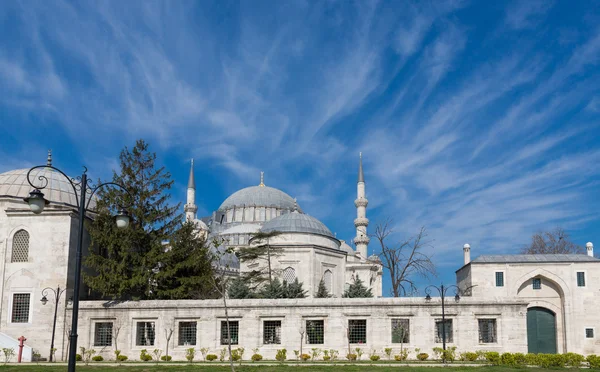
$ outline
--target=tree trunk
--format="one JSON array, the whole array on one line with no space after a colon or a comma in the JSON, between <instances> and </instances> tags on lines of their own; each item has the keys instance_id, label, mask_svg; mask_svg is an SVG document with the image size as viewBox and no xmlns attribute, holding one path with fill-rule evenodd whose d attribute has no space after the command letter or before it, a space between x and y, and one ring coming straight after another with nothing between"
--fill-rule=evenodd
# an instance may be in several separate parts
<instances>
[{"instance_id":1,"label":"tree trunk","mask_svg":"<svg viewBox=\"0 0 600 372\"><path fill-rule=\"evenodd\" d=\"M226 288L223 288L223 292L222 290L223 295L223 299L225 312L226 320L227 331L228 345L229 356L231 371L235 372L233 360L232 355L231 340L230 327L228 313L228 309L226 299Z\"/></svg>"}]
</instances>

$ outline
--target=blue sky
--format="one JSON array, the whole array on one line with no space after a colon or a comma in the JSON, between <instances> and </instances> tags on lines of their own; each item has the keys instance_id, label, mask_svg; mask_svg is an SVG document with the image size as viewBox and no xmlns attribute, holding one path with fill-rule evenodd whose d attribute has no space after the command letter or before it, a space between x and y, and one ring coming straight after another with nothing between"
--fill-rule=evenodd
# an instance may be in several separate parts
<instances>
[{"instance_id":1,"label":"blue sky","mask_svg":"<svg viewBox=\"0 0 600 372\"><path fill-rule=\"evenodd\" d=\"M358 153L363 151L371 224L393 217L398 239L416 233L421 225L428 228L440 276L435 282L451 282L462 261L462 244L471 243L472 255L516 252L536 230L562 225L579 245L593 240L600 247L598 207L600 163L600 10L593 1L527 1L519 2L284 1L272 2L109 1L97 2L42 1L4 2L0 13L0 172L44 163L48 147L53 149L55 164L76 176L84 163L92 177L109 177L122 147L144 137L175 177L174 198L183 202L190 158L195 158L199 215L211 213L233 191L259 182L259 171L265 171L265 182L297 198L304 211L320 219L341 238L351 240L354 234L353 222Z\"/></svg>"}]
</instances>

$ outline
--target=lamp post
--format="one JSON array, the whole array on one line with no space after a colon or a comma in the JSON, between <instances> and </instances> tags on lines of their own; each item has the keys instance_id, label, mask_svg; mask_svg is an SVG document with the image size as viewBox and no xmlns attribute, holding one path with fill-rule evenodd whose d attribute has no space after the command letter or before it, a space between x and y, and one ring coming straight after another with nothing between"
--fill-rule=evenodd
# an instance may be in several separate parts
<instances>
[{"instance_id":1,"label":"lamp post","mask_svg":"<svg viewBox=\"0 0 600 372\"><path fill-rule=\"evenodd\" d=\"M61 289L59 285L56 290L50 287L48 287L42 290L42 297L41 301L44 306L48 302L47 295L50 290L54 294L55 302L55 307L53 323L52 335L50 349L50 354L49 361L52 362L53 360L54 348L54 344L56 325L58 306L60 299L61 295L65 292L66 289Z\"/></svg>"},{"instance_id":2,"label":"lamp post","mask_svg":"<svg viewBox=\"0 0 600 372\"><path fill-rule=\"evenodd\" d=\"M44 207L50 203L44 196L41 190L45 189L49 183L48 179L43 175L36 176L41 185L35 186L31 179L31 172L38 168L52 169L64 176L72 187L76 197L79 219L78 228L75 269L71 333L69 335L69 343L68 372L74 372L76 367L77 335L81 274L83 237L85 216L94 194L101 188L109 185L116 186L120 188L131 197L128 192L123 186L113 182L102 183L97 186L92 185L88 180L87 175L87 168L85 167L81 176L74 179L69 177L59 169L48 164L32 167L27 174L27 181L34 188L30 193L29 197L24 198L33 213L38 214L42 213ZM119 205L119 211L115 217L117 228L126 228L129 224L130 220L129 216L123 206Z\"/></svg>"},{"instance_id":3,"label":"lamp post","mask_svg":"<svg viewBox=\"0 0 600 372\"><path fill-rule=\"evenodd\" d=\"M431 302L431 290L436 289L441 297L442 313L442 334L443 350L444 352L442 357L445 363L446 339L446 330L445 307L445 299L447 291L452 288L455 292L455 301L458 302L461 300L459 295L460 289L456 285L444 286L443 284L439 287L432 285L428 286L425 290L426 294L425 302Z\"/></svg>"}]
</instances>

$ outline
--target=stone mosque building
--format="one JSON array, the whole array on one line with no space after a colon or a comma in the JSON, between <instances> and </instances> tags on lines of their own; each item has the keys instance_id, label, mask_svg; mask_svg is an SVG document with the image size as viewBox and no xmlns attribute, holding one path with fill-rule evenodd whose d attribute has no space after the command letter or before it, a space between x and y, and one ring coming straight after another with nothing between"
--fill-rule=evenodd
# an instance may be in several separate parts
<instances>
[{"instance_id":1,"label":"stone mosque building","mask_svg":"<svg viewBox=\"0 0 600 372\"><path fill-rule=\"evenodd\" d=\"M194 168L192 163L187 191L186 216L196 224L199 232L208 238L221 237L227 245L240 246L252 244L251 235L258 231L281 231L270 243L283 247L284 254L277 257L277 266L286 282L298 278L308 292L308 298L271 300L228 300L231 343L247 350L243 359L249 358L254 347L267 359L273 359L277 350L285 348L293 356L292 350L316 348L338 350L342 359L350 348L359 347L366 352L391 347L397 354L401 347L413 351L416 347L430 354L433 347L441 347L444 328L447 343L461 351L526 352L600 354L600 313L591 310L600 307L600 260L594 257L592 243L586 244L588 255L480 255L471 261L471 247L466 243L462 249L465 264L456 271L456 284L460 289L460 299L449 293L444 304L446 321L442 322L441 299L432 292L432 297L388 298L382 294L382 264L369 246L366 187L361 157L359 164L355 218L356 236L350 244L339 239L321 222L302 209L301 204L283 191L266 185L261 174L260 185L243 188L229 196L211 216L196 217ZM67 289L59 298L55 339L56 360L64 360L67 356L77 233L76 195L63 175L49 168L39 168L32 173L34 177L44 176L50 181L44 192L50 203L42 214L34 215L23 200L32 191L26 179L28 168L0 173L0 347L17 348L19 337L26 337L23 359L31 362L33 351L49 358L55 297L47 291L47 304L41 302L46 287ZM94 349L106 359L113 359L116 347L131 360L137 360L142 349L168 349L174 360L183 360L187 348L206 348L216 354L228 344L225 311L222 300L133 301L114 303L88 298L80 303L78 345ZM373 290L375 298L361 299L342 298L342 292L356 274ZM332 298L314 298L318 284L323 279L331 294ZM229 256L226 263L235 273L249 269ZM486 247L473 247L473 251L483 253ZM84 235L84 246L89 245L89 238Z\"/></svg>"}]
</instances>

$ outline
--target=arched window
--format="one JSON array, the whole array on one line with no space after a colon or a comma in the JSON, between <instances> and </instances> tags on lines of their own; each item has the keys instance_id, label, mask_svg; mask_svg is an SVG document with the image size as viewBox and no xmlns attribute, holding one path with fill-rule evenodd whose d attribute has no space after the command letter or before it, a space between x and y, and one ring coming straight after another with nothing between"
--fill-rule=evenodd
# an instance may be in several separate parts
<instances>
[{"instance_id":1,"label":"arched window","mask_svg":"<svg viewBox=\"0 0 600 372\"><path fill-rule=\"evenodd\" d=\"M295 269L291 267L287 267L289 268L284 269L283 274L283 280L284 282L293 283L296 278Z\"/></svg>"},{"instance_id":2,"label":"arched window","mask_svg":"<svg viewBox=\"0 0 600 372\"><path fill-rule=\"evenodd\" d=\"M327 269L323 275L323 280L328 293L332 294L333 275L332 271L328 270Z\"/></svg>"},{"instance_id":3,"label":"arched window","mask_svg":"<svg viewBox=\"0 0 600 372\"><path fill-rule=\"evenodd\" d=\"M14 234L12 244L12 249L11 262L28 262L29 244L30 237L28 232L24 230L19 230Z\"/></svg>"}]
</instances>

